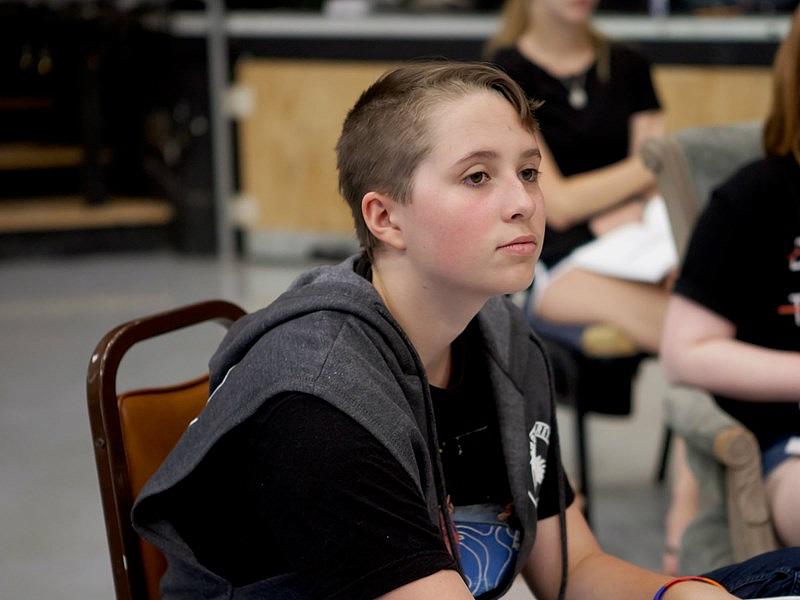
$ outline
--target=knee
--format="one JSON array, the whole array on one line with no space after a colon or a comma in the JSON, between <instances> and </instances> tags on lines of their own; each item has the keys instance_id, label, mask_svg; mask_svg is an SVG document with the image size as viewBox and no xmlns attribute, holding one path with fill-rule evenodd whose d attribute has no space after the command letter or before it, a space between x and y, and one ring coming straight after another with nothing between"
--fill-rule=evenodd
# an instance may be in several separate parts
<instances>
[{"instance_id":1,"label":"knee","mask_svg":"<svg viewBox=\"0 0 800 600\"><path fill-rule=\"evenodd\" d=\"M772 511L773 526L776 534L781 544L787 546L796 546L800 545L800 516L798 516L796 508L792 511L791 507L781 506L776 506L773 502ZM800 560L800 553L797 558Z\"/></svg>"},{"instance_id":2,"label":"knee","mask_svg":"<svg viewBox=\"0 0 800 600\"><path fill-rule=\"evenodd\" d=\"M774 527L779 538L784 545L791 546L800 546L800 512L796 509L800 501L800 459L791 459L777 468L769 478L767 488Z\"/></svg>"}]
</instances>

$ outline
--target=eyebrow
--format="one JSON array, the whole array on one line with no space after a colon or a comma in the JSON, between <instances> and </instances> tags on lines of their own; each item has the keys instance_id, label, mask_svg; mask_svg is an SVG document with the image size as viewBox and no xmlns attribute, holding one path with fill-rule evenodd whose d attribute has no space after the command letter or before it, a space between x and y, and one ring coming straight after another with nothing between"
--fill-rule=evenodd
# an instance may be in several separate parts
<instances>
[{"instance_id":1,"label":"eyebrow","mask_svg":"<svg viewBox=\"0 0 800 600\"><path fill-rule=\"evenodd\" d=\"M491 150L477 150L466 155L457 161L456 160L455 167L467 162L474 160L494 160L498 158L498 153ZM526 159L536 157L541 157L541 153L538 148L532 147L521 153L520 157Z\"/></svg>"}]
</instances>

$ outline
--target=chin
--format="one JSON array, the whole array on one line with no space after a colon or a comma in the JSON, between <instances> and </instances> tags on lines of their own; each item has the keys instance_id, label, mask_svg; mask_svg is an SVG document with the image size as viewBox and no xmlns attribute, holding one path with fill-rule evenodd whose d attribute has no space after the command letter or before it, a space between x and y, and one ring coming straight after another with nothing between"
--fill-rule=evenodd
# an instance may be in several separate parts
<instances>
[{"instance_id":1,"label":"chin","mask_svg":"<svg viewBox=\"0 0 800 600\"><path fill-rule=\"evenodd\" d=\"M574 26L586 26L591 20L592 12L585 12L581 10L577 10L573 12L571 12L567 15L565 20L570 23Z\"/></svg>"},{"instance_id":2,"label":"chin","mask_svg":"<svg viewBox=\"0 0 800 600\"><path fill-rule=\"evenodd\" d=\"M593 13L594 4L583 4L579 3L568 7L564 15L565 20L566 20L574 25L586 25L591 21Z\"/></svg>"},{"instance_id":3,"label":"chin","mask_svg":"<svg viewBox=\"0 0 800 600\"><path fill-rule=\"evenodd\" d=\"M497 289L494 295L498 295L513 294L527 289L533 282L535 262L534 265L523 271L523 270L508 277L504 278L502 282L498 282Z\"/></svg>"}]
</instances>

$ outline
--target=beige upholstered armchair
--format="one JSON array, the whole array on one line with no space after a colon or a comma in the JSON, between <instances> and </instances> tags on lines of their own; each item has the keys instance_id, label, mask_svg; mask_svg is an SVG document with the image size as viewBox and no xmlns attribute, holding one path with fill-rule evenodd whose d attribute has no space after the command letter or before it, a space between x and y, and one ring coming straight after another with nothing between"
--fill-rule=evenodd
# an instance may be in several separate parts
<instances>
[{"instance_id":1,"label":"beige upholstered armchair","mask_svg":"<svg viewBox=\"0 0 800 600\"><path fill-rule=\"evenodd\" d=\"M719 409L708 394L700 390L682 387L671 387L665 395L665 411L668 427L686 440L688 464L697 477L700 485L700 510L685 531L679 551L679 569L685 573L702 572L776 548L777 544L772 527L762 478L758 445L753 435L745 428ZM679 257L683 256L696 219L712 190L745 164L763 156L760 122L727 126L686 129L664 138L651 140L644 144L641 154L646 165L655 173L659 190L665 200Z\"/></svg>"}]
</instances>

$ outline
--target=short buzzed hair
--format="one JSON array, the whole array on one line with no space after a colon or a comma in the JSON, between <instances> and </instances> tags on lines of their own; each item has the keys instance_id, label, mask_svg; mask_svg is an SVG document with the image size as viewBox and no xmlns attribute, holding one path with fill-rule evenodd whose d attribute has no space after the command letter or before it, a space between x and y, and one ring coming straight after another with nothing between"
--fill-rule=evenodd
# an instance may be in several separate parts
<instances>
[{"instance_id":1,"label":"short buzzed hair","mask_svg":"<svg viewBox=\"0 0 800 600\"><path fill-rule=\"evenodd\" d=\"M382 192L400 204L407 203L411 199L413 175L420 162L428 156L433 146L428 118L433 108L443 102L452 101L477 91L487 90L499 94L511 104L525 129L535 134L538 128L534 113L538 103L530 101L520 87L507 74L488 64L448 62L410 63L385 73L362 94L347 116L336 148L340 192L352 210L357 238L370 259L378 242L367 227L362 214L361 203L365 194L371 191Z\"/></svg>"}]
</instances>

